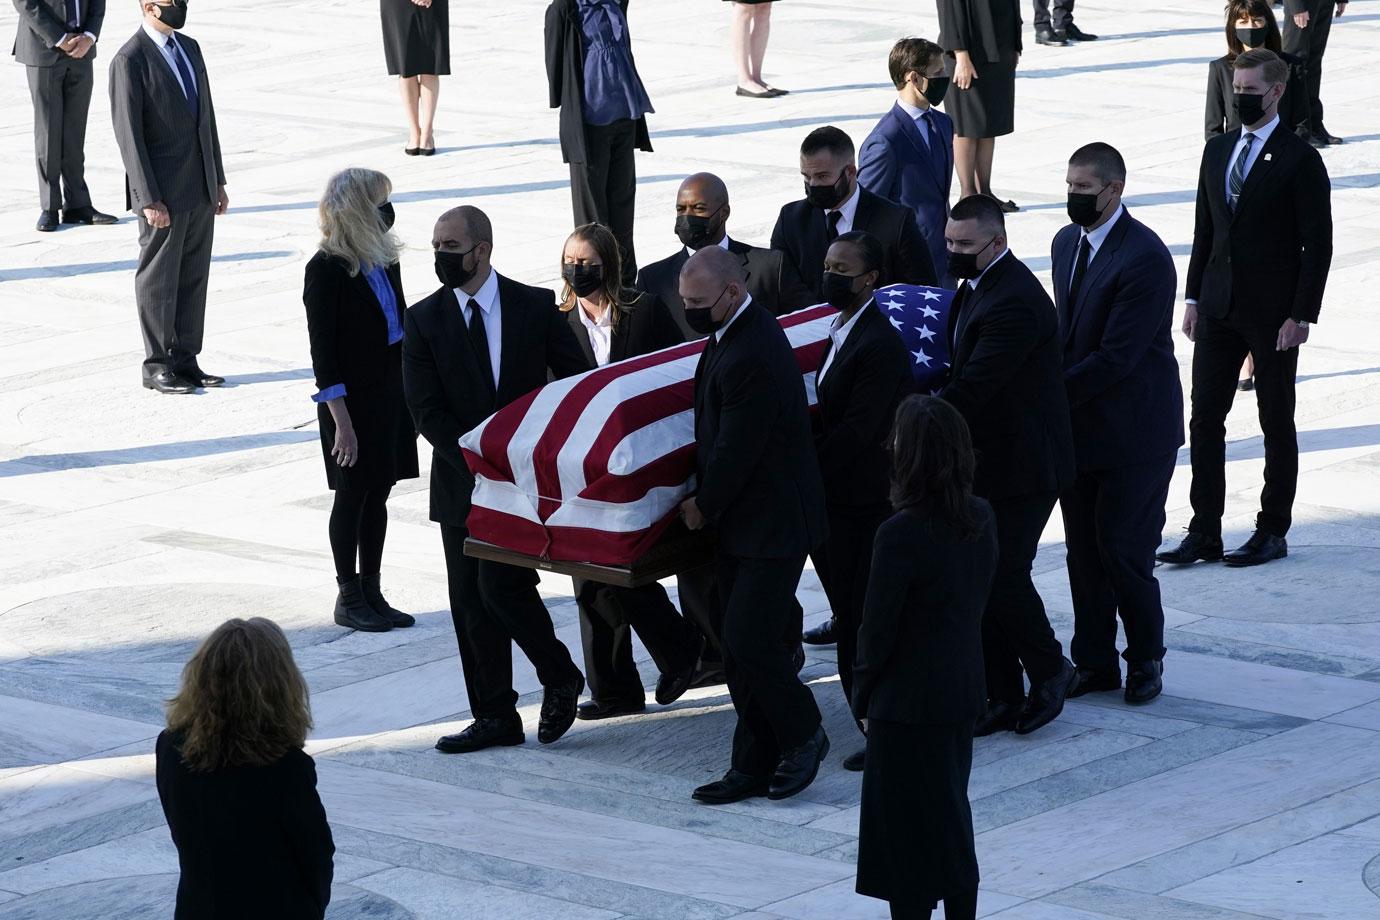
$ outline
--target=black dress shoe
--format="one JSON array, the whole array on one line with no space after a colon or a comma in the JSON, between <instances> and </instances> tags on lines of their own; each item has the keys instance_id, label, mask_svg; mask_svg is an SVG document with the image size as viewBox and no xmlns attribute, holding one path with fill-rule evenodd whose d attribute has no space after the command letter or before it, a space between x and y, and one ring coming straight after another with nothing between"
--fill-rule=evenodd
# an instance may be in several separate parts
<instances>
[{"instance_id":1,"label":"black dress shoe","mask_svg":"<svg viewBox=\"0 0 1380 920\"><path fill-rule=\"evenodd\" d=\"M143 380L143 387L165 394L189 394L194 393L196 389L195 385L168 371L163 371Z\"/></svg>"},{"instance_id":2,"label":"black dress shoe","mask_svg":"<svg viewBox=\"0 0 1380 920\"><path fill-rule=\"evenodd\" d=\"M415 625L416 621L414 617L391 606L381 592L380 574L376 573L372 575L360 575L360 582L366 603L378 614L386 620L395 628L407 628Z\"/></svg>"},{"instance_id":3,"label":"black dress shoe","mask_svg":"<svg viewBox=\"0 0 1380 920\"><path fill-rule=\"evenodd\" d=\"M844 769L851 772L862 772L865 766L865 758L866 752L864 748L849 755L844 759L842 764Z\"/></svg>"},{"instance_id":4,"label":"black dress shoe","mask_svg":"<svg viewBox=\"0 0 1380 920\"><path fill-rule=\"evenodd\" d=\"M1124 699L1128 704L1138 705L1150 702L1162 692L1163 663L1161 659L1133 664L1128 671L1127 682Z\"/></svg>"},{"instance_id":5,"label":"black dress shoe","mask_svg":"<svg viewBox=\"0 0 1380 920\"><path fill-rule=\"evenodd\" d=\"M997 700L990 700L987 710L977 721L974 728L974 737L984 737L1001 732L1014 730L1018 720L1021 706Z\"/></svg>"},{"instance_id":6,"label":"black dress shoe","mask_svg":"<svg viewBox=\"0 0 1380 920\"><path fill-rule=\"evenodd\" d=\"M735 91L735 95L742 97L762 99L776 98L779 94L774 93L770 90L759 92L746 89L742 87L737 87Z\"/></svg>"},{"instance_id":7,"label":"black dress shoe","mask_svg":"<svg viewBox=\"0 0 1380 920\"><path fill-rule=\"evenodd\" d=\"M1220 538L1212 538L1202 534L1189 531L1179 546L1174 549L1157 553L1155 558L1160 562L1175 565L1186 565L1201 561L1213 562L1223 560L1223 545Z\"/></svg>"},{"instance_id":8,"label":"black dress shoe","mask_svg":"<svg viewBox=\"0 0 1380 920\"><path fill-rule=\"evenodd\" d=\"M433 147L424 147L419 149L419 156L428 157L435 155L437 149Z\"/></svg>"},{"instance_id":9,"label":"black dress shoe","mask_svg":"<svg viewBox=\"0 0 1380 920\"><path fill-rule=\"evenodd\" d=\"M1075 25L1070 24L1065 31L1067 38L1075 42L1087 42L1099 40L1097 35L1085 32Z\"/></svg>"},{"instance_id":10,"label":"black dress shoe","mask_svg":"<svg viewBox=\"0 0 1380 920\"><path fill-rule=\"evenodd\" d=\"M1323 125L1319 124L1315 129L1314 134L1329 145L1339 145L1344 143L1344 139L1330 133Z\"/></svg>"},{"instance_id":11,"label":"black dress shoe","mask_svg":"<svg viewBox=\"0 0 1380 920\"><path fill-rule=\"evenodd\" d=\"M1107 692L1121 689L1121 676L1119 670L1115 672L1102 672L1087 668L1077 667L1073 682L1065 696L1070 699L1096 692Z\"/></svg>"},{"instance_id":12,"label":"black dress shoe","mask_svg":"<svg viewBox=\"0 0 1380 920\"><path fill-rule=\"evenodd\" d=\"M1254 378L1253 375L1238 381L1237 390L1241 392L1249 392L1254 390L1255 386Z\"/></svg>"},{"instance_id":13,"label":"black dress shoe","mask_svg":"<svg viewBox=\"0 0 1380 920\"><path fill-rule=\"evenodd\" d=\"M695 789L691 796L696 800L709 804L727 804L755 797L767 796L769 789L769 779L762 777L756 777L730 768L722 779L701 786Z\"/></svg>"},{"instance_id":14,"label":"black dress shoe","mask_svg":"<svg viewBox=\"0 0 1380 920\"><path fill-rule=\"evenodd\" d=\"M829 741L821 725L806 743L783 754L769 785L768 798L772 800L780 800L796 795L810 785L816 777L820 764L829 751Z\"/></svg>"},{"instance_id":15,"label":"black dress shoe","mask_svg":"<svg viewBox=\"0 0 1380 920\"><path fill-rule=\"evenodd\" d=\"M580 676L565 684L545 688L544 696L539 718L538 739L541 744L549 744L563 736L573 723L576 717L579 697L584 688L584 678Z\"/></svg>"},{"instance_id":16,"label":"black dress shoe","mask_svg":"<svg viewBox=\"0 0 1380 920\"><path fill-rule=\"evenodd\" d=\"M358 575L348 578L338 578L338 595L335 605L333 617L335 623L346 628L366 632L385 632L391 630L393 625L385 616L375 610L367 601L364 594L360 577Z\"/></svg>"},{"instance_id":17,"label":"black dress shoe","mask_svg":"<svg viewBox=\"0 0 1380 920\"><path fill-rule=\"evenodd\" d=\"M459 733L441 737L435 744L436 749L444 753L452 754L472 752L495 746L513 746L522 744L525 740L521 721L515 717L511 719L478 719Z\"/></svg>"},{"instance_id":18,"label":"black dress shoe","mask_svg":"<svg viewBox=\"0 0 1380 920\"><path fill-rule=\"evenodd\" d=\"M995 200L1003 213L1014 213L1019 212L1020 208L1013 200L1009 200L1003 201L998 199L992 194L987 196Z\"/></svg>"},{"instance_id":19,"label":"black dress shoe","mask_svg":"<svg viewBox=\"0 0 1380 920\"><path fill-rule=\"evenodd\" d=\"M694 662L679 671L660 675L655 690L655 700L660 705L669 705L675 702L687 692L697 672Z\"/></svg>"},{"instance_id":20,"label":"black dress shoe","mask_svg":"<svg viewBox=\"0 0 1380 920\"><path fill-rule=\"evenodd\" d=\"M405 155L410 156L416 156L420 155L422 148L418 147L412 147L408 148L404 148Z\"/></svg>"},{"instance_id":21,"label":"black dress shoe","mask_svg":"<svg viewBox=\"0 0 1380 920\"><path fill-rule=\"evenodd\" d=\"M225 382L225 378L205 372L196 365L188 367L179 367L176 372L177 376L199 387L208 388L221 387Z\"/></svg>"},{"instance_id":22,"label":"black dress shoe","mask_svg":"<svg viewBox=\"0 0 1380 920\"><path fill-rule=\"evenodd\" d=\"M589 700L578 705L576 715L579 720L586 721L594 721L645 712L645 700L611 701L601 701Z\"/></svg>"},{"instance_id":23,"label":"black dress shoe","mask_svg":"<svg viewBox=\"0 0 1380 920\"><path fill-rule=\"evenodd\" d=\"M1071 44L1068 34L1062 31L1046 30L1036 30L1036 40L1037 44L1053 46L1066 46Z\"/></svg>"},{"instance_id":24,"label":"black dress shoe","mask_svg":"<svg viewBox=\"0 0 1380 920\"><path fill-rule=\"evenodd\" d=\"M36 225L36 230L40 232L52 232L58 229L59 223L58 211L42 210Z\"/></svg>"},{"instance_id":25,"label":"black dress shoe","mask_svg":"<svg viewBox=\"0 0 1380 920\"><path fill-rule=\"evenodd\" d=\"M1076 667L1065 657L1059 673L1033 688L1014 731L1021 735L1032 733L1055 719L1062 711L1067 694L1076 676Z\"/></svg>"},{"instance_id":26,"label":"black dress shoe","mask_svg":"<svg viewBox=\"0 0 1380 920\"><path fill-rule=\"evenodd\" d=\"M835 621L832 617L822 623L805 631L802 635L802 641L806 644L816 646L832 645L836 643L835 628Z\"/></svg>"},{"instance_id":27,"label":"black dress shoe","mask_svg":"<svg viewBox=\"0 0 1380 920\"><path fill-rule=\"evenodd\" d=\"M693 689L724 685L726 684L726 673L721 661L701 661L696 666L689 687Z\"/></svg>"},{"instance_id":28,"label":"black dress shoe","mask_svg":"<svg viewBox=\"0 0 1380 920\"><path fill-rule=\"evenodd\" d=\"M109 225L118 223L118 217L101 212L89 207L68 209L62 212L62 223L68 225Z\"/></svg>"},{"instance_id":29,"label":"black dress shoe","mask_svg":"<svg viewBox=\"0 0 1380 920\"><path fill-rule=\"evenodd\" d=\"M1325 149L1328 145L1326 139L1314 133L1310 133L1302 136L1305 141L1312 147L1316 149Z\"/></svg>"},{"instance_id":30,"label":"black dress shoe","mask_svg":"<svg viewBox=\"0 0 1380 920\"><path fill-rule=\"evenodd\" d=\"M1257 530L1244 545L1224 555L1222 560L1226 565L1234 567L1245 567L1258 565L1288 556L1287 543L1284 537L1277 536Z\"/></svg>"},{"instance_id":31,"label":"black dress shoe","mask_svg":"<svg viewBox=\"0 0 1380 920\"><path fill-rule=\"evenodd\" d=\"M774 97L778 97L788 95L790 91L788 90L782 89L775 87L768 87L768 92Z\"/></svg>"}]
</instances>

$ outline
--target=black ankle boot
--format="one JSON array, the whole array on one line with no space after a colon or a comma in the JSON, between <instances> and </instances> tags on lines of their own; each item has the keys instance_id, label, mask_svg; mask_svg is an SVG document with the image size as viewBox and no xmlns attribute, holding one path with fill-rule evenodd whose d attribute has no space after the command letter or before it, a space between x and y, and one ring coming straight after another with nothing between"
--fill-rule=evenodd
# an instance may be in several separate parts
<instances>
[{"instance_id":1,"label":"black ankle boot","mask_svg":"<svg viewBox=\"0 0 1380 920\"><path fill-rule=\"evenodd\" d=\"M366 601L359 576L351 576L346 578L337 578L339 590L334 612L334 620L336 624L352 629L371 632L383 632L392 629L392 623L385 617L376 612Z\"/></svg>"},{"instance_id":2,"label":"black ankle boot","mask_svg":"<svg viewBox=\"0 0 1380 920\"><path fill-rule=\"evenodd\" d=\"M364 599L370 607L393 627L402 628L411 627L416 623L415 618L392 607L382 595L380 587L380 575L376 573L371 575L362 575L360 578Z\"/></svg>"}]
</instances>

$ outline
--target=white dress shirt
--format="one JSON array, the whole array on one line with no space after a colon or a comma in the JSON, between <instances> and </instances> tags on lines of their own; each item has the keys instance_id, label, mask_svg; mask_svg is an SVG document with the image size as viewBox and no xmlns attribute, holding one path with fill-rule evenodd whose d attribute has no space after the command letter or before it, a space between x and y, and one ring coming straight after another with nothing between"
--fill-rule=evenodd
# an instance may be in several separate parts
<instances>
[{"instance_id":1,"label":"white dress shirt","mask_svg":"<svg viewBox=\"0 0 1380 920\"><path fill-rule=\"evenodd\" d=\"M820 369L817 380L822 382L855 325L866 310L872 307L874 301L870 300L845 321L842 313L835 317L830 327L829 334L831 342L831 347Z\"/></svg>"},{"instance_id":2,"label":"white dress shirt","mask_svg":"<svg viewBox=\"0 0 1380 920\"><path fill-rule=\"evenodd\" d=\"M1083 239L1087 239L1090 246L1088 265L1090 266L1114 225L1124 212L1124 206L1119 204L1117 210L1107 222L1090 232L1085 229L1081 231L1078 247L1081 247ZM1069 278L1070 284L1077 267L1077 247Z\"/></svg>"},{"instance_id":3,"label":"white dress shirt","mask_svg":"<svg viewBox=\"0 0 1380 920\"><path fill-rule=\"evenodd\" d=\"M725 235L718 244L718 247L726 251L729 249L729 237L726 233ZM687 256L692 255L697 250L692 250L688 247L684 247Z\"/></svg>"},{"instance_id":4,"label":"white dress shirt","mask_svg":"<svg viewBox=\"0 0 1380 920\"><path fill-rule=\"evenodd\" d=\"M826 218L829 213L837 211L841 214L837 227L837 234L841 234L852 231L860 194L861 185L855 182L853 192L850 197L837 207L826 212Z\"/></svg>"},{"instance_id":5,"label":"white dress shirt","mask_svg":"<svg viewBox=\"0 0 1380 920\"><path fill-rule=\"evenodd\" d=\"M922 117L931 110L927 108L923 109L912 105L898 98L897 103L913 120L920 132L927 146L931 143L928 120Z\"/></svg>"},{"instance_id":6,"label":"white dress shirt","mask_svg":"<svg viewBox=\"0 0 1380 920\"><path fill-rule=\"evenodd\" d=\"M1273 118L1260 128L1253 131L1248 131L1243 127L1241 135L1228 158L1224 181L1223 192L1229 201L1230 195L1230 178L1232 170L1240 153L1246 142L1247 135L1254 135L1257 139L1253 142L1245 164L1243 179L1249 176L1250 171L1257 161L1263 148L1279 123L1279 117L1277 113Z\"/></svg>"},{"instance_id":7,"label":"white dress shirt","mask_svg":"<svg viewBox=\"0 0 1380 920\"><path fill-rule=\"evenodd\" d=\"M990 269L1009 253L1010 249L1002 249L1004 250L988 264L976 278L970 279L967 282L971 289L976 290L981 280Z\"/></svg>"},{"instance_id":8,"label":"white dress shirt","mask_svg":"<svg viewBox=\"0 0 1380 920\"><path fill-rule=\"evenodd\" d=\"M743 303L723 324L714 334L716 341L720 341L728 328L743 312L752 302L750 294Z\"/></svg>"},{"instance_id":9,"label":"white dress shirt","mask_svg":"<svg viewBox=\"0 0 1380 920\"><path fill-rule=\"evenodd\" d=\"M154 42L162 53L163 58L170 69L175 79L184 92L184 96L188 96L188 89L184 83L176 57L179 53L195 81L195 69L179 43L172 40L172 35L164 34L144 21L142 25L143 30Z\"/></svg>"},{"instance_id":10,"label":"white dress shirt","mask_svg":"<svg viewBox=\"0 0 1380 920\"><path fill-rule=\"evenodd\" d=\"M578 316L587 333L595 359L596 365L601 366L608 364L610 359L612 326L611 317L611 310L607 308L597 322L592 319L582 304L577 301L575 308L578 312Z\"/></svg>"},{"instance_id":11,"label":"white dress shirt","mask_svg":"<svg viewBox=\"0 0 1380 920\"><path fill-rule=\"evenodd\" d=\"M468 303L472 299L478 303L487 339L492 375L496 388L499 382L501 355L501 335L502 323L500 297L497 272L490 267L488 278L472 297L459 288L453 289L461 308L463 320L468 328L471 311Z\"/></svg>"}]
</instances>

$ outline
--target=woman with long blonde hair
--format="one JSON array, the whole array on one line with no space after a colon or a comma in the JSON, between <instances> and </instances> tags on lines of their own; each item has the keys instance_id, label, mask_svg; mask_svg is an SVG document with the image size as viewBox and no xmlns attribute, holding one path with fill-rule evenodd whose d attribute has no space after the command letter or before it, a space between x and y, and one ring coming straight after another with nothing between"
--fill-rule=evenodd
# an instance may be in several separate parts
<instances>
[{"instance_id":1,"label":"woman with long blonde hair","mask_svg":"<svg viewBox=\"0 0 1380 920\"><path fill-rule=\"evenodd\" d=\"M302 750L311 722L307 688L282 629L265 618L231 619L214 630L185 665L179 690L167 707L167 726L156 743L156 780L160 798L181 867L174 920L215 917L271 917L283 920L321 920L329 903L335 845L317 790L314 761Z\"/></svg>"},{"instance_id":2,"label":"woman with long blonde hair","mask_svg":"<svg viewBox=\"0 0 1380 920\"><path fill-rule=\"evenodd\" d=\"M319 205L320 248L306 266L304 294L312 363L318 390L315 396L327 484L335 493L328 532L339 588L333 616L337 624L367 632L414 625L414 618L391 607L380 590L380 570L387 525L387 498L396 481L418 477L416 433L404 399L402 381L402 351L404 300L398 261L402 245L391 232L394 218L390 180L378 171L351 167L330 178Z\"/></svg>"}]
</instances>

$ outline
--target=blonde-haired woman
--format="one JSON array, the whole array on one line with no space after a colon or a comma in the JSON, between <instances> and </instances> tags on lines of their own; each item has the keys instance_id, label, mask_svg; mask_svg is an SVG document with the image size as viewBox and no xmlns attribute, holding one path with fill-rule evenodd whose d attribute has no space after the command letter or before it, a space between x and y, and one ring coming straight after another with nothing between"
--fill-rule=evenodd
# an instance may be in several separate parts
<instances>
[{"instance_id":1,"label":"blonde-haired woman","mask_svg":"<svg viewBox=\"0 0 1380 920\"><path fill-rule=\"evenodd\" d=\"M405 304L398 263L401 244L392 234L391 183L382 172L352 167L332 176L319 205L320 248L306 266L304 294L312 364L318 391L315 395L328 486L335 492L328 533L339 587L334 613L335 623L358 630L381 631L414 625L414 618L389 606L380 589L381 560L387 525L387 498L396 481L418 477L416 433L403 396L401 347Z\"/></svg>"},{"instance_id":2,"label":"blonde-haired woman","mask_svg":"<svg viewBox=\"0 0 1380 920\"><path fill-rule=\"evenodd\" d=\"M334 848L331 831L317 791L314 761L302 750L311 722L307 688L282 630L268 619L229 619L207 638L185 666L179 691L168 704L167 727L156 742L156 782L165 817L178 852L181 871L174 918L227 917L322 918L330 899Z\"/></svg>"}]
</instances>

